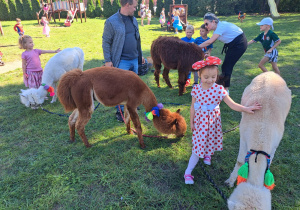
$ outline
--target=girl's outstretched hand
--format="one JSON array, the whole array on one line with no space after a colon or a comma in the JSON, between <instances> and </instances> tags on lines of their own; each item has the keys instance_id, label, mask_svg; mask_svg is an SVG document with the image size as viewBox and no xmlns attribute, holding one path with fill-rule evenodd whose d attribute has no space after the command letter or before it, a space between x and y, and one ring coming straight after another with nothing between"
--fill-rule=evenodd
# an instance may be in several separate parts
<instances>
[{"instance_id":1,"label":"girl's outstretched hand","mask_svg":"<svg viewBox=\"0 0 300 210\"><path fill-rule=\"evenodd\" d=\"M61 51L59 47L57 50L54 51L57 53Z\"/></svg>"},{"instance_id":2,"label":"girl's outstretched hand","mask_svg":"<svg viewBox=\"0 0 300 210\"><path fill-rule=\"evenodd\" d=\"M254 110L258 110L262 108L262 107L257 101L254 105L247 107L246 106L245 112L252 114L254 113Z\"/></svg>"}]
</instances>

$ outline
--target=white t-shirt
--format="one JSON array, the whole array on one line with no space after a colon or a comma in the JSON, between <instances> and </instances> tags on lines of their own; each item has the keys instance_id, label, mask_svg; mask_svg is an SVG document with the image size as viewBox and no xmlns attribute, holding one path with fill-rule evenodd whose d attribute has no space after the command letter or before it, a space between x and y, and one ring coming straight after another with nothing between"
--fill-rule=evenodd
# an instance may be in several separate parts
<instances>
[{"instance_id":1,"label":"white t-shirt","mask_svg":"<svg viewBox=\"0 0 300 210\"><path fill-rule=\"evenodd\" d=\"M231 42L232 41L238 36L243 33L242 29L235 25L235 24L224 21L219 21L219 24L218 22L217 27L213 34L217 34L221 36L217 37L219 38L217 39L226 44Z\"/></svg>"}]
</instances>

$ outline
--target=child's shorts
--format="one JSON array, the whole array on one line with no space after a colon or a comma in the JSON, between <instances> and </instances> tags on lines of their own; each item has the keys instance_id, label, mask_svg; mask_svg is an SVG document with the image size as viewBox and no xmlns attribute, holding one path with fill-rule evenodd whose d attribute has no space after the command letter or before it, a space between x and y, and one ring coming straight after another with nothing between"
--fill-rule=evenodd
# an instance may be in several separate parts
<instances>
[{"instance_id":1,"label":"child's shorts","mask_svg":"<svg viewBox=\"0 0 300 210\"><path fill-rule=\"evenodd\" d=\"M264 56L269 58L269 62L271 63L272 62L277 62L278 58L278 52L276 48L270 53L266 53Z\"/></svg>"}]
</instances>

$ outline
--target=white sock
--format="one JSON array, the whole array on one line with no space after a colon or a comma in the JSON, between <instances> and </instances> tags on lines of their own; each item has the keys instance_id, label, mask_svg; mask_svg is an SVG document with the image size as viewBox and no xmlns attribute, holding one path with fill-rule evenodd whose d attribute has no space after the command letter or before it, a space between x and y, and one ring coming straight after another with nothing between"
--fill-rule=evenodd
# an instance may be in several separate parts
<instances>
[{"instance_id":1,"label":"white sock","mask_svg":"<svg viewBox=\"0 0 300 210\"><path fill-rule=\"evenodd\" d=\"M192 171L198 162L199 160L199 156L198 156L193 153L192 153L191 157L190 157L188 166L185 172L185 174L191 174L192 172Z\"/></svg>"}]
</instances>

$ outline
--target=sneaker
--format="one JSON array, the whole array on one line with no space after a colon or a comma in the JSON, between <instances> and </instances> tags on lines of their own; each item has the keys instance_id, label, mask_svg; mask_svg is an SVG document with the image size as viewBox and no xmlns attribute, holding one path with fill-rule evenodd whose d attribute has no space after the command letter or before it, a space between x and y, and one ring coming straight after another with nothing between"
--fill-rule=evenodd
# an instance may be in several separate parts
<instances>
[{"instance_id":1,"label":"sneaker","mask_svg":"<svg viewBox=\"0 0 300 210\"><path fill-rule=\"evenodd\" d=\"M188 87L190 84L190 79L187 79L185 86L186 87Z\"/></svg>"},{"instance_id":2,"label":"sneaker","mask_svg":"<svg viewBox=\"0 0 300 210\"><path fill-rule=\"evenodd\" d=\"M189 174L185 174L184 176L185 182L185 184L194 184L193 178L195 178L193 176Z\"/></svg>"},{"instance_id":3,"label":"sneaker","mask_svg":"<svg viewBox=\"0 0 300 210\"><path fill-rule=\"evenodd\" d=\"M211 156L209 155L205 155L204 158L204 163L207 165L211 165Z\"/></svg>"},{"instance_id":4,"label":"sneaker","mask_svg":"<svg viewBox=\"0 0 300 210\"><path fill-rule=\"evenodd\" d=\"M123 111L121 116L121 114L118 110L116 113L116 119L120 122L124 122L122 115L124 116L124 115Z\"/></svg>"}]
</instances>

